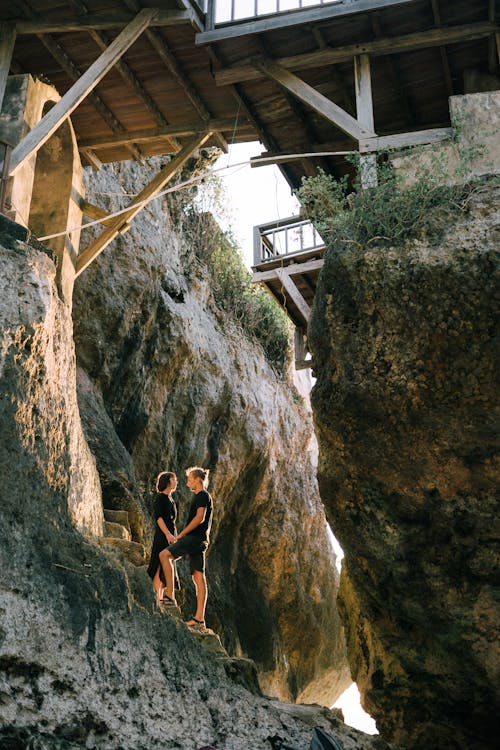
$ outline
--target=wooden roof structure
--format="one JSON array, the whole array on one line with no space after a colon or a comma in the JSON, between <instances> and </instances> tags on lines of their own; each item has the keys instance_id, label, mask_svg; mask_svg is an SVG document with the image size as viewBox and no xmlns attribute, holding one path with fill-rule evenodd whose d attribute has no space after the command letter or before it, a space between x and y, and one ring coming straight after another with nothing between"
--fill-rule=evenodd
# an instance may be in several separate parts
<instances>
[{"instance_id":1,"label":"wooden roof structure","mask_svg":"<svg viewBox=\"0 0 500 750\"><path fill-rule=\"evenodd\" d=\"M158 9L135 40L73 112L72 121L84 160L106 162L177 152L194 134L210 126L209 146L260 139L273 155L347 150L357 146L354 140L311 104L310 90L340 106L349 116L356 118L354 58L362 53L370 56L375 130L378 136L449 126L447 96L464 92L464 80L468 69L487 74L498 74L498 3L494 0L353 0L213 26L213 0L206 15L194 0L18 0L0 5L2 38L15 34L10 69L12 73L28 72L46 78L63 95L142 9ZM300 158L280 165L292 188L298 186L303 175L312 173L319 164L328 172L344 172L345 160L340 156ZM283 77L283 69L307 85L305 99Z\"/></svg>"},{"instance_id":2,"label":"wooden roof structure","mask_svg":"<svg viewBox=\"0 0 500 750\"><path fill-rule=\"evenodd\" d=\"M427 143L450 136L448 96L475 90L466 88L469 70L476 75L469 80L499 88L500 0L317 0L322 5L217 24L217 0L20 0L0 4L0 105L8 74L30 73L42 77L54 85L63 98L14 149L11 155L10 176L70 115L83 162L97 167L102 163L163 154L177 154L170 165L141 195L144 200L158 192L197 147L260 140L293 189L319 168L339 176L349 169L343 153L356 149L367 155L388 146ZM77 263L79 274L141 208L132 209L104 232L102 238Z\"/></svg>"}]
</instances>

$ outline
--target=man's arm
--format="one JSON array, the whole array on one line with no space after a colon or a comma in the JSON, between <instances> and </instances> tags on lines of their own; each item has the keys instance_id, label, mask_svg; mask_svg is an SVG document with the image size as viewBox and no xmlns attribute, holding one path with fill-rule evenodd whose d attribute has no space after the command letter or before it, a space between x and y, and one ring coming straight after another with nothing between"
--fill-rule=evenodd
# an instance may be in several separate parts
<instances>
[{"instance_id":1,"label":"man's arm","mask_svg":"<svg viewBox=\"0 0 500 750\"><path fill-rule=\"evenodd\" d=\"M204 521L206 513L207 507L199 507L196 512L195 516L185 528L178 534L177 539L179 539L183 536L187 535L197 527Z\"/></svg>"}]
</instances>

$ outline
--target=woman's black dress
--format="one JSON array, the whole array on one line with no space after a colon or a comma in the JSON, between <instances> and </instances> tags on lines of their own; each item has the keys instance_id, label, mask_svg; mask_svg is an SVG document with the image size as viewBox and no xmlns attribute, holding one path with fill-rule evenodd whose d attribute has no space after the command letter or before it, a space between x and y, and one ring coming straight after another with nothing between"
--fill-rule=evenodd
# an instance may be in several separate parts
<instances>
[{"instance_id":1,"label":"woman's black dress","mask_svg":"<svg viewBox=\"0 0 500 750\"><path fill-rule=\"evenodd\" d=\"M157 520L162 518L167 528L172 535L176 536L177 532L175 523L177 514L177 509L174 501L171 497L164 493L158 493L154 505L155 531L151 552L150 562L147 571L150 577L153 579L159 567L161 580L165 583L163 573L160 566L159 553L169 545L166 537L158 525Z\"/></svg>"}]
</instances>

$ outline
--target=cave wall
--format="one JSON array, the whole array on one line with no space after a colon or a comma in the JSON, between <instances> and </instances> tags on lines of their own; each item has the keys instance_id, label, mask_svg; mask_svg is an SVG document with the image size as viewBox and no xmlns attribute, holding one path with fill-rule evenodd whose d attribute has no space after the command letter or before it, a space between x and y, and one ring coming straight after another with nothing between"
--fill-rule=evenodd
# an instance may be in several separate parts
<instances>
[{"instance_id":1,"label":"cave wall","mask_svg":"<svg viewBox=\"0 0 500 750\"><path fill-rule=\"evenodd\" d=\"M159 470L176 470L181 480L178 494L181 524L190 500L182 470L193 464L211 468L211 491L215 499L214 525L208 561L209 601L206 621L220 633L229 650L256 660L263 689L272 696L331 704L350 682L342 630L335 604L338 576L317 485L311 450L312 420L291 383L275 375L257 343L248 341L236 324L214 306L206 269L170 225L166 205L157 200L138 216L131 230L112 245L76 280L74 300L74 319L80 406L84 428L100 472L105 507L130 510L135 540L150 543L152 487ZM146 169L130 164L109 166L96 175L87 171L87 190L92 202L114 208L117 192L135 193L149 177ZM181 561L186 614L191 614L191 584Z\"/></svg>"},{"instance_id":2,"label":"cave wall","mask_svg":"<svg viewBox=\"0 0 500 750\"><path fill-rule=\"evenodd\" d=\"M496 563L498 548L498 435L498 407L495 373L498 369L498 334L495 317L498 299L499 188L485 182L469 199L469 212L450 225L440 241L413 240L401 247L329 248L325 261L310 330L317 381L312 400L320 451L318 480L330 523L345 552L340 599L352 674L361 690L364 706L374 717L382 734L405 747L474 750L493 748L497 740L494 724L498 696L500 662L495 634L498 623Z\"/></svg>"}]
</instances>

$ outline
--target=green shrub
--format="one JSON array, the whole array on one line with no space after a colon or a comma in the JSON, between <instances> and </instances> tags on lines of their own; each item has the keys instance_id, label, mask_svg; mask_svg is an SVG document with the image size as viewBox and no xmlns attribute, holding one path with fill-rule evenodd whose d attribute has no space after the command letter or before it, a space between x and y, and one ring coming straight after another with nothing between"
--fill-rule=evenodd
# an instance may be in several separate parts
<instances>
[{"instance_id":1,"label":"green shrub","mask_svg":"<svg viewBox=\"0 0 500 750\"><path fill-rule=\"evenodd\" d=\"M356 167L356 178L350 186L347 177L337 180L321 171L316 177L304 178L298 196L306 211L327 244L338 246L348 243L355 243L362 246L373 243L396 244L411 238L426 236L437 236L447 226L446 216L461 211L468 190L462 186L445 186L442 172L438 167L431 171L422 171L418 179L411 185L403 187L401 179L384 159L379 157L376 167L378 182L377 187L362 189L359 180L359 155L350 159Z\"/></svg>"},{"instance_id":2,"label":"green shrub","mask_svg":"<svg viewBox=\"0 0 500 750\"><path fill-rule=\"evenodd\" d=\"M284 376L289 368L291 354L291 326L284 312L262 287L252 284L252 278L244 263L239 247L230 232L223 232L211 213L219 213L225 209L226 201L221 180L207 174L202 185L168 195L168 207L171 218L189 249L208 272L213 296L216 306L225 313L229 320L233 321L249 339L259 342L269 363L279 375Z\"/></svg>"}]
</instances>

